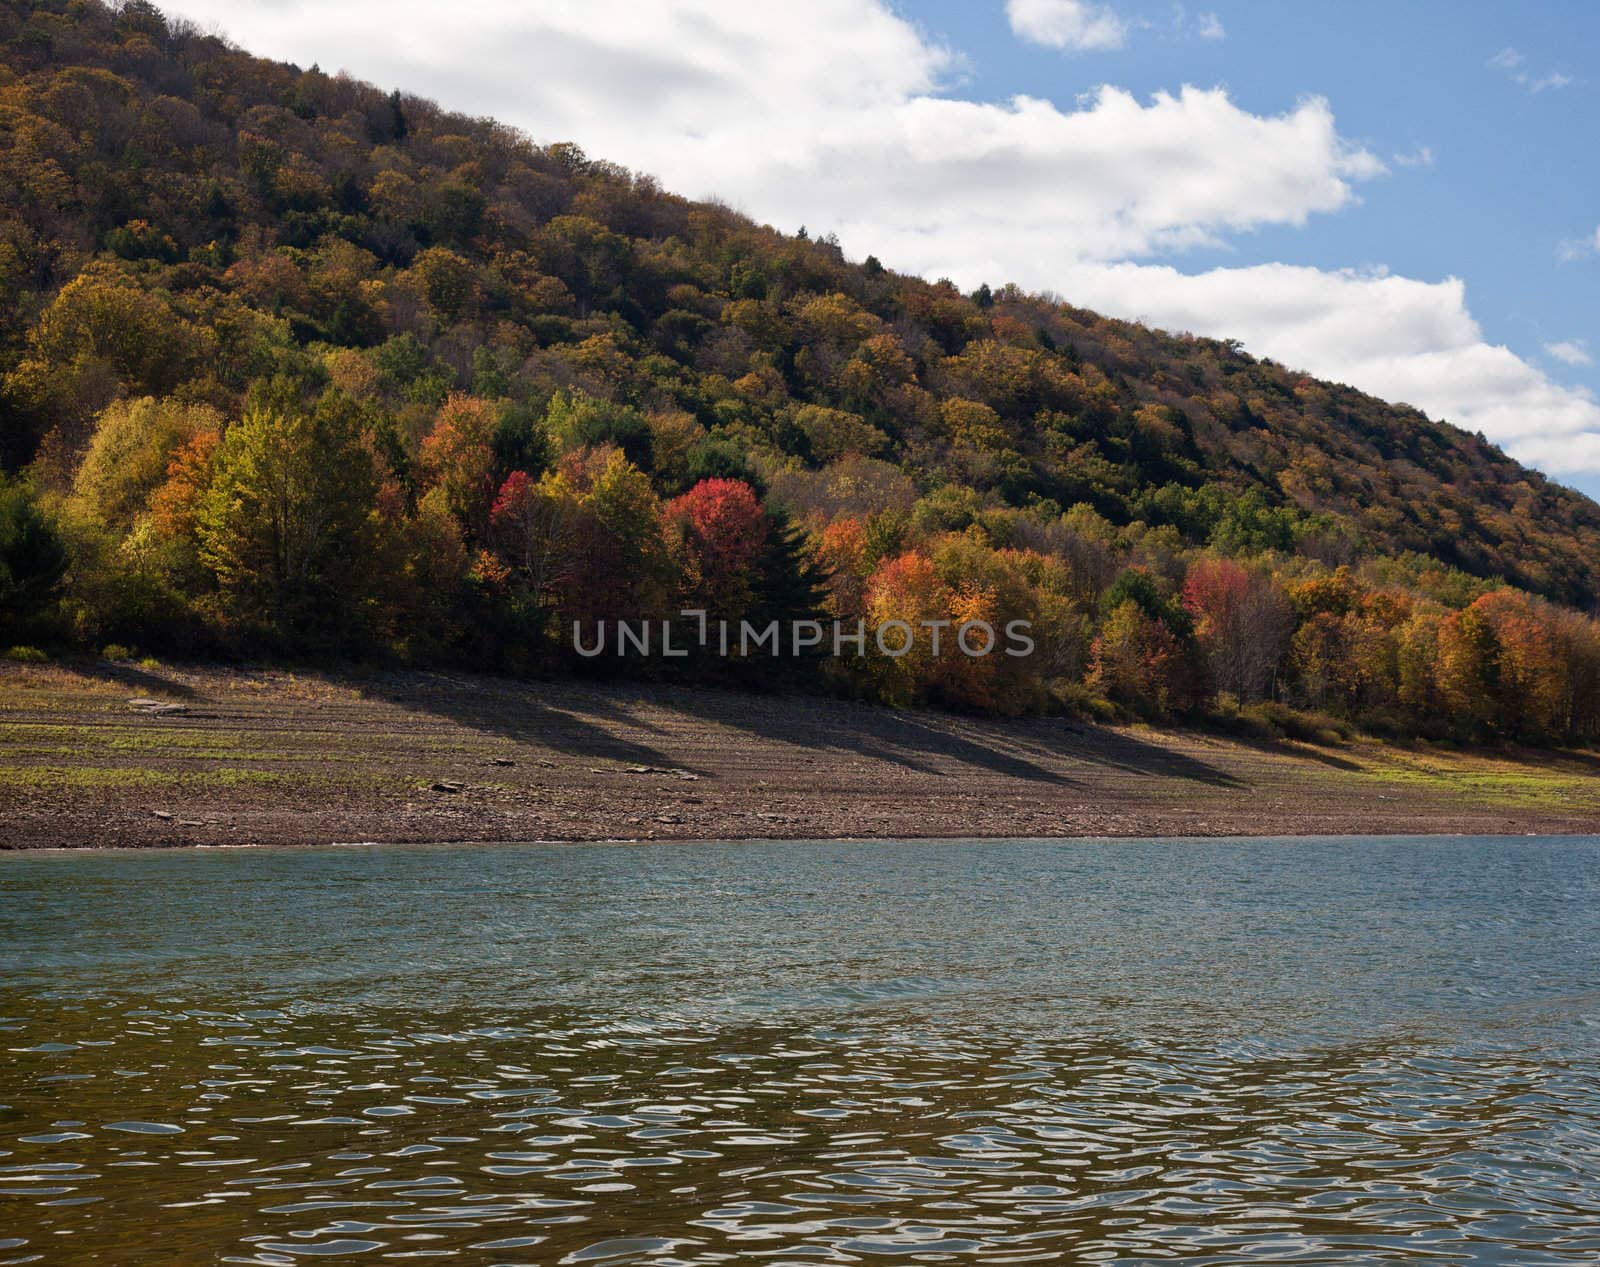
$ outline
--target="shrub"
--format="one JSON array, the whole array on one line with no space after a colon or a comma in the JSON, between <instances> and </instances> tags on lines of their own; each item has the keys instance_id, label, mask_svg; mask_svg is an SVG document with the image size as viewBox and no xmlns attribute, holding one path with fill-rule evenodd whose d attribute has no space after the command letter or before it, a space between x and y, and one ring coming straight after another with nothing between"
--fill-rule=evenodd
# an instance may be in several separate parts
<instances>
[{"instance_id":1,"label":"shrub","mask_svg":"<svg viewBox=\"0 0 1600 1267\"><path fill-rule=\"evenodd\" d=\"M1213 720L1235 733L1250 734L1259 737L1287 738L1301 742L1324 746L1334 746L1352 737L1355 732L1349 722L1319 712L1299 710L1276 701L1264 701L1234 711L1220 710L1213 714Z\"/></svg>"}]
</instances>

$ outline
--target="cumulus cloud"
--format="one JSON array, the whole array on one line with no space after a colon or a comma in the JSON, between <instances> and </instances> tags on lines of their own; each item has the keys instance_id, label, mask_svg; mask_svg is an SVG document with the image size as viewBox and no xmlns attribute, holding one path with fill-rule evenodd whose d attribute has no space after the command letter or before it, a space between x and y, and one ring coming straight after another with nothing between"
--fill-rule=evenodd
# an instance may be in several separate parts
<instances>
[{"instance_id":1,"label":"cumulus cloud","mask_svg":"<svg viewBox=\"0 0 1600 1267\"><path fill-rule=\"evenodd\" d=\"M1222 241L1230 234L1269 224L1303 225L1312 213L1336 211L1354 199L1353 183L1382 173L1378 159L1341 141L1326 101L1309 99L1282 116L1263 117L1241 110L1224 91L1188 88L1142 102L1119 89L1101 88L1076 111L1063 112L1047 101L1022 97L1000 106L924 97L859 125L853 136L821 147L802 170L798 165L740 191L759 205L802 210L808 223L831 222L844 239L922 272L1019 278L1033 262L1125 258Z\"/></svg>"},{"instance_id":2,"label":"cumulus cloud","mask_svg":"<svg viewBox=\"0 0 1600 1267\"><path fill-rule=\"evenodd\" d=\"M385 83L418 87L456 108L506 118L542 141L575 140L597 155L652 172L672 188L694 196L715 194L776 225L836 231L860 255L870 251L907 269L1014 277L1029 259L1126 258L1225 240L1229 234L1269 225L1295 225L1353 202L1356 184L1383 173L1382 161L1340 137L1328 102L1310 97L1279 115L1255 115L1235 104L1225 90L1188 88L1143 100L1108 86L1065 109L1037 97L978 103L943 92L958 60L875 0L814 0L804 28L784 26L739 0L684 0L669 6L593 0L583 6L528 6L517 0L485 0L441 25L435 0L392 0L384 6L384 30L421 32L414 41L372 40L373 0L327 8L308 0L236 8L227 0L179 0L186 14L218 18L245 46L309 62L314 55Z\"/></svg>"},{"instance_id":3,"label":"cumulus cloud","mask_svg":"<svg viewBox=\"0 0 1600 1267\"><path fill-rule=\"evenodd\" d=\"M715 194L775 225L835 232L856 259L872 251L892 266L972 285L1013 280L1116 315L1242 340L1253 351L1446 416L1558 471L1600 469L1600 408L1584 393L1559 386L1505 348L1488 344L1466 307L1463 284L1270 265L1185 275L1157 258L1192 246L1223 244L1258 227L1295 224L1351 206L1361 183L1384 174L1382 161L1340 135L1329 103L1309 97L1274 115L1245 111L1224 90L1189 87L1144 99L1108 86L1064 107L1032 96L991 103L963 99L953 84L961 59L876 0L813 0L804 23L780 23L742 0L681 0L671 5L592 0L581 6L486 0L442 14L437 0L352 0L334 7L301 0L239 6L228 0L174 0L184 16L217 23L250 50L427 93L455 109L502 118L543 141L574 140L593 153L652 173L688 196ZM1012 19L1090 43L1112 39L1100 6L1011 0Z\"/></svg>"},{"instance_id":4,"label":"cumulus cloud","mask_svg":"<svg viewBox=\"0 0 1600 1267\"><path fill-rule=\"evenodd\" d=\"M1481 431L1516 457L1550 471L1600 472L1600 404L1586 391L1561 386L1508 349L1488 342L1467 307L1465 284L1457 277L1431 283L1375 271L1330 271L1279 264L1185 274L1167 265L1078 265L1065 287L1078 304L1136 318L1163 329L1239 338L1250 351L1398 402L1405 402L1471 431Z\"/></svg>"},{"instance_id":5,"label":"cumulus cloud","mask_svg":"<svg viewBox=\"0 0 1600 1267\"><path fill-rule=\"evenodd\" d=\"M1545 352L1551 357L1569 366L1580 367L1591 366L1594 362L1585 341L1580 339L1574 339L1545 344Z\"/></svg>"},{"instance_id":6,"label":"cumulus cloud","mask_svg":"<svg viewBox=\"0 0 1600 1267\"><path fill-rule=\"evenodd\" d=\"M1083 0L1007 0L1006 12L1012 31L1022 38L1041 45L1076 52L1119 48L1126 42L1128 26L1112 7Z\"/></svg>"},{"instance_id":7,"label":"cumulus cloud","mask_svg":"<svg viewBox=\"0 0 1600 1267\"><path fill-rule=\"evenodd\" d=\"M1202 39L1211 40L1223 40L1226 35L1225 27L1217 14L1213 12L1202 13L1198 20L1198 33Z\"/></svg>"}]
</instances>

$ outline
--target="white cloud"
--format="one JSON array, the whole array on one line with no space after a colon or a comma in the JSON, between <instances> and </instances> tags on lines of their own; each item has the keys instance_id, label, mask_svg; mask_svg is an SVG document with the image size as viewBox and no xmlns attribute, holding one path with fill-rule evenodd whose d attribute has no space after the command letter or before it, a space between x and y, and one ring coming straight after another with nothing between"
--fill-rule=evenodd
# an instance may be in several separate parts
<instances>
[{"instance_id":1,"label":"white cloud","mask_svg":"<svg viewBox=\"0 0 1600 1267\"><path fill-rule=\"evenodd\" d=\"M1593 234L1572 239L1562 240L1557 246L1557 256L1563 262L1572 262L1600 254L1600 227L1597 227Z\"/></svg>"},{"instance_id":2,"label":"white cloud","mask_svg":"<svg viewBox=\"0 0 1600 1267\"><path fill-rule=\"evenodd\" d=\"M1106 5L1080 0L1007 0L1006 11L1013 32L1031 42L1068 51L1094 51L1119 48L1126 42L1128 26L1113 9Z\"/></svg>"},{"instance_id":3,"label":"white cloud","mask_svg":"<svg viewBox=\"0 0 1600 1267\"><path fill-rule=\"evenodd\" d=\"M939 95L956 59L874 0L814 0L805 26L780 25L743 0L686 0L670 5L591 0L584 5L527 6L520 0L482 0L447 23L437 21L437 0L391 0L383 6L385 30L427 32L405 40L371 40L376 2L365 0L329 7L307 0L235 8L231 0L179 0L186 13L225 21L233 38L268 55L347 66L356 74L430 93L454 108L501 117L543 141L574 140L596 155L651 172L691 197L715 194L779 226L838 232L851 248L915 270L952 270L1013 277L1033 259L1124 258L1225 239L1227 235L1267 225L1295 225L1353 202L1355 184L1385 171L1380 159L1340 138L1328 102L1312 97L1273 117L1244 111L1221 89L1191 88L1143 100L1108 86L1065 109L1033 96L992 104Z\"/></svg>"},{"instance_id":4,"label":"white cloud","mask_svg":"<svg viewBox=\"0 0 1600 1267\"><path fill-rule=\"evenodd\" d=\"M1200 14L1199 19L1198 33L1202 39L1211 40L1221 40L1225 38L1226 32L1223 24L1218 15L1213 12Z\"/></svg>"},{"instance_id":5,"label":"white cloud","mask_svg":"<svg viewBox=\"0 0 1600 1267\"><path fill-rule=\"evenodd\" d=\"M1555 472L1600 472L1600 404L1586 391L1561 386L1506 348L1488 343L1467 308L1464 282L1456 278L1430 283L1379 272L1332 271L1276 264L1187 275L1167 266L1126 264L1078 266L1062 288L1083 306L1139 319L1170 330L1239 338L1249 350L1322 377L1356 386L1392 401L1403 401L1469 430L1482 432L1522 460Z\"/></svg>"},{"instance_id":6,"label":"white cloud","mask_svg":"<svg viewBox=\"0 0 1600 1267\"><path fill-rule=\"evenodd\" d=\"M1143 99L1107 86L1066 108L1032 97L997 103L961 99L947 85L960 60L876 0L813 0L806 24L781 24L743 0L681 0L671 5L589 0L584 6L484 0L442 18L439 0L349 0L338 7L302 0L240 6L231 0L175 0L186 16L220 22L241 45L264 55L322 65L436 97L451 108L507 120L543 141L575 140L592 153L652 173L688 196L715 194L778 226L837 232L854 258L873 252L893 267L973 284L1014 280L1114 314L1241 340L1253 351L1422 408L1507 443L1516 453L1560 471L1600 468L1600 406L1582 392L1560 387L1505 348L1488 345L1466 308L1463 284L1270 265L1185 275L1153 257L1272 225L1295 225L1353 204L1358 184L1385 172L1379 158L1341 138L1328 102L1309 97L1276 116L1247 112L1222 89L1188 88Z\"/></svg>"},{"instance_id":7,"label":"white cloud","mask_svg":"<svg viewBox=\"0 0 1600 1267\"><path fill-rule=\"evenodd\" d=\"M1582 367L1593 365L1594 361L1584 340L1574 339L1545 344L1544 350L1551 357L1569 366Z\"/></svg>"},{"instance_id":8,"label":"white cloud","mask_svg":"<svg viewBox=\"0 0 1600 1267\"><path fill-rule=\"evenodd\" d=\"M1527 59L1515 48L1507 47L1489 59L1486 64L1491 68L1505 72L1513 81L1531 93L1538 94L1549 90L1565 88L1575 81L1572 76L1553 70L1540 75L1536 75L1524 69Z\"/></svg>"},{"instance_id":9,"label":"white cloud","mask_svg":"<svg viewBox=\"0 0 1600 1267\"><path fill-rule=\"evenodd\" d=\"M1432 168L1435 163L1435 156L1430 146L1421 146L1411 152L1394 154L1391 161L1397 166L1404 168Z\"/></svg>"},{"instance_id":10,"label":"white cloud","mask_svg":"<svg viewBox=\"0 0 1600 1267\"><path fill-rule=\"evenodd\" d=\"M1269 224L1303 224L1313 212L1334 212L1354 199L1353 183L1384 171L1378 159L1341 141L1326 101L1308 100L1282 116L1261 117L1242 110L1221 90L1184 89L1177 95L1159 94L1145 104L1119 89L1102 88L1073 112L1031 97L996 106L923 97L859 125L848 141L829 142L804 169L795 167L746 184L741 194L757 205L801 213L808 224L830 223L848 242L919 271L1016 276L1037 261L1126 258L1221 241L1227 234Z\"/></svg>"},{"instance_id":11,"label":"white cloud","mask_svg":"<svg viewBox=\"0 0 1600 1267\"><path fill-rule=\"evenodd\" d=\"M1559 72L1552 71L1536 78L1521 80L1530 92L1537 94L1547 90L1567 87L1574 81L1572 76Z\"/></svg>"}]
</instances>

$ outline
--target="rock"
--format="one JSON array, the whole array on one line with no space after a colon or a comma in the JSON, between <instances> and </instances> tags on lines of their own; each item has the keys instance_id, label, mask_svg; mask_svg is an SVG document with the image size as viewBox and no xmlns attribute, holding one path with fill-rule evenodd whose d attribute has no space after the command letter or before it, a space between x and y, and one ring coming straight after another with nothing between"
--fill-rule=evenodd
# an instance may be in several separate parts
<instances>
[{"instance_id":1,"label":"rock","mask_svg":"<svg viewBox=\"0 0 1600 1267\"><path fill-rule=\"evenodd\" d=\"M489 764L497 767L514 767L516 763L513 759L503 758L494 758L490 760Z\"/></svg>"},{"instance_id":2,"label":"rock","mask_svg":"<svg viewBox=\"0 0 1600 1267\"><path fill-rule=\"evenodd\" d=\"M697 781L701 776L692 772L676 768L667 768L644 765L636 765L622 768L614 771L591 768L591 772L604 773L647 774L663 775L687 781Z\"/></svg>"},{"instance_id":3,"label":"rock","mask_svg":"<svg viewBox=\"0 0 1600 1267\"><path fill-rule=\"evenodd\" d=\"M178 715L187 714L189 710L186 705L145 698L129 699L128 704L131 710L157 716Z\"/></svg>"},{"instance_id":4,"label":"rock","mask_svg":"<svg viewBox=\"0 0 1600 1267\"><path fill-rule=\"evenodd\" d=\"M151 812L154 817L163 821L171 821L173 816L170 812L159 810L152 810Z\"/></svg>"},{"instance_id":5,"label":"rock","mask_svg":"<svg viewBox=\"0 0 1600 1267\"><path fill-rule=\"evenodd\" d=\"M431 784L431 790L438 793L457 794L464 790L464 785L458 782L446 781L441 781Z\"/></svg>"}]
</instances>

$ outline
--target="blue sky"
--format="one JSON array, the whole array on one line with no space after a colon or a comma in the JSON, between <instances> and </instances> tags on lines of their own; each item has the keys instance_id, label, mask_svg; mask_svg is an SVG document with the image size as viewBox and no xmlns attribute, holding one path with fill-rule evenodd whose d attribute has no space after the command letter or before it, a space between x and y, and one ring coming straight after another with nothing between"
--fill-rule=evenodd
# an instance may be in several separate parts
<instances>
[{"instance_id":1,"label":"blue sky","mask_svg":"<svg viewBox=\"0 0 1600 1267\"><path fill-rule=\"evenodd\" d=\"M1600 369L1564 363L1545 346L1583 340L1600 363L1600 253L1563 260L1561 246L1600 228L1600 169L1592 159L1593 138L1600 127L1600 5L1588 0L1538 3L1341 0L1321 4L1236 0L1196 5L1116 4L1132 27L1120 48L1068 53L1017 39L999 6L918 0L900 7L935 38L963 51L966 67L960 93L995 100L1026 92L1064 102L1107 81L1144 95L1186 83L1227 86L1233 101L1256 114L1277 113L1309 93L1329 99L1342 133L1385 159L1393 174L1362 186L1359 206L1313 219L1303 228L1271 226L1230 239L1227 249L1186 251L1180 263L1187 270L1284 260L1330 269L1379 265L1419 279L1464 278L1472 311L1488 338L1540 363L1559 381L1600 391ZM1214 15L1225 33L1219 40L1198 37L1201 15ZM1513 73L1489 63L1509 48L1523 58ZM1393 157L1425 153L1433 162L1404 168ZM1571 81L1531 90L1552 74ZM1600 478L1588 479L1588 491L1600 493Z\"/></svg>"},{"instance_id":2,"label":"blue sky","mask_svg":"<svg viewBox=\"0 0 1600 1267\"><path fill-rule=\"evenodd\" d=\"M779 228L837 232L848 254L968 284L1013 280L1122 317L1243 340L1250 349L1483 431L1515 455L1594 495L1600 491L1600 328L1592 296L1600 276L1600 180L1590 155L1600 80L1600 3L1560 0L1539 3L1214 0L1187 6L1126 0L820 0L788 12L733 0L479 0L469 7L432 0L278 0L241 7L226 0L177 0L173 8L263 54L349 72L519 125L539 141L575 140L591 152L647 171L688 196L717 195Z\"/></svg>"}]
</instances>

